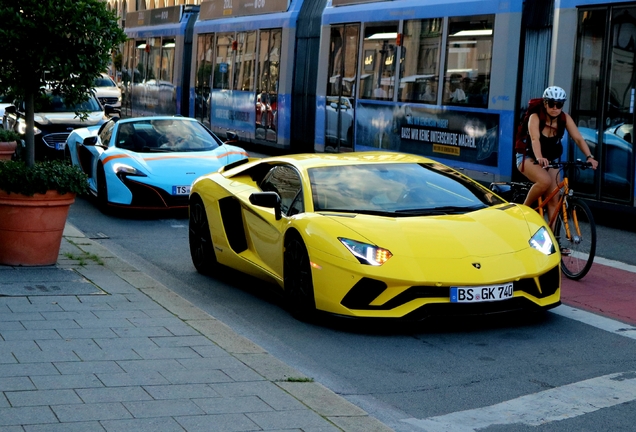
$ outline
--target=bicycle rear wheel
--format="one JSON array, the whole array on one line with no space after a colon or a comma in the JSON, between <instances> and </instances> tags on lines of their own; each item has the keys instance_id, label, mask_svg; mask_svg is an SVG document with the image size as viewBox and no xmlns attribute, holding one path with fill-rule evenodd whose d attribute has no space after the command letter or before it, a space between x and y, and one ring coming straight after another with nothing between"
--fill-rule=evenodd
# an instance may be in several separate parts
<instances>
[{"instance_id":1,"label":"bicycle rear wheel","mask_svg":"<svg viewBox=\"0 0 636 432\"><path fill-rule=\"evenodd\" d=\"M554 234L558 241L562 251L561 258L561 268L566 277L575 280L579 280L587 274L591 267L594 259L596 247L596 226L591 211L585 202L574 198L568 198L566 203L567 209L567 228L569 228L569 238L561 211L556 221Z\"/></svg>"}]
</instances>

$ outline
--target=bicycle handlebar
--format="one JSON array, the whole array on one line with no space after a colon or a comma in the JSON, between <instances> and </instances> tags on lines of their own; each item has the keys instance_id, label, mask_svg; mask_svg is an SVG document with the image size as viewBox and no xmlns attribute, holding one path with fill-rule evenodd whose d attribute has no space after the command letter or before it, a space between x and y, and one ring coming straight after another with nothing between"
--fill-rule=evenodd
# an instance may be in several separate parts
<instances>
[{"instance_id":1,"label":"bicycle handlebar","mask_svg":"<svg viewBox=\"0 0 636 432\"><path fill-rule=\"evenodd\" d=\"M543 168L567 168L573 166L584 170L585 169L592 168L592 164L588 162L584 162L579 159L573 161L553 162ZM536 160L533 164L539 164Z\"/></svg>"}]
</instances>

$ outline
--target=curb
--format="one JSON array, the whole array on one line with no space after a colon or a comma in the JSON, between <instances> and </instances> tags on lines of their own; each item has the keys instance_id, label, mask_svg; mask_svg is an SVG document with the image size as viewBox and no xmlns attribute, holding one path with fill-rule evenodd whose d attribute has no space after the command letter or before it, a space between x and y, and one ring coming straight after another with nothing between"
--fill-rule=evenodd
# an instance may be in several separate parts
<instances>
[{"instance_id":1,"label":"curb","mask_svg":"<svg viewBox=\"0 0 636 432\"><path fill-rule=\"evenodd\" d=\"M279 360L259 346L248 339L235 333L231 328L172 291L167 287L119 259L103 246L87 237L75 227L67 222L63 235L63 240L57 266L64 268L71 268L103 290L91 277L95 274L91 269L102 266L151 299L217 345L257 374L269 381L344 432L388 432L393 430L344 398Z\"/></svg>"}]
</instances>

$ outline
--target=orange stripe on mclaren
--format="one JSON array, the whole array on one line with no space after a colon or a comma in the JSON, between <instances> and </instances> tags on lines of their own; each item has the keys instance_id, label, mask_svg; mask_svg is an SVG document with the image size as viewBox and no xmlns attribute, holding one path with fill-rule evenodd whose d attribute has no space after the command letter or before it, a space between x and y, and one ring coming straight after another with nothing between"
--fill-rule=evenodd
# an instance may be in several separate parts
<instances>
[{"instance_id":1,"label":"orange stripe on mclaren","mask_svg":"<svg viewBox=\"0 0 636 432\"><path fill-rule=\"evenodd\" d=\"M242 155L248 158L248 154L245 152L234 151L230 151L219 155L199 156L196 158L207 159L218 159L232 155L237 154ZM144 158L145 161L162 160L166 159L170 159L191 158L191 155L164 155L160 156ZM120 155L115 155L104 158L103 163L105 164L114 159L123 158L129 158L131 155L122 154L118 154Z\"/></svg>"}]
</instances>

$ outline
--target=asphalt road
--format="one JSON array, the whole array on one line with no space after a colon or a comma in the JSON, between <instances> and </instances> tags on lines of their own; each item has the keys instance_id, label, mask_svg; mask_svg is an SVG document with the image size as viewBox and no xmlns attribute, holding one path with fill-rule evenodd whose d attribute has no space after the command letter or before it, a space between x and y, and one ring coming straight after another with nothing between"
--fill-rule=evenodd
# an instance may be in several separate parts
<instances>
[{"instance_id":1,"label":"asphalt road","mask_svg":"<svg viewBox=\"0 0 636 432\"><path fill-rule=\"evenodd\" d=\"M148 274L259 345L275 356L343 396L399 432L457 430L444 428L445 424L468 424L467 432L479 423L485 431L632 431L636 418L636 340L616 335L553 313L538 317L515 316L463 320L441 319L416 326L396 326L335 320L305 323L293 319L284 308L276 287L230 271L215 278L199 275L191 264L187 239L186 213L170 213L149 217L136 214L102 215L91 202L80 197L71 208L68 221L125 260ZM632 251L636 241L635 233L599 227L598 255L636 265ZM625 386L614 404L603 404L596 399L610 386ZM522 413L514 417L523 423L510 424L510 412L516 410Z\"/></svg>"}]
</instances>

